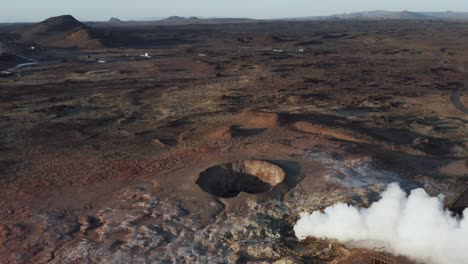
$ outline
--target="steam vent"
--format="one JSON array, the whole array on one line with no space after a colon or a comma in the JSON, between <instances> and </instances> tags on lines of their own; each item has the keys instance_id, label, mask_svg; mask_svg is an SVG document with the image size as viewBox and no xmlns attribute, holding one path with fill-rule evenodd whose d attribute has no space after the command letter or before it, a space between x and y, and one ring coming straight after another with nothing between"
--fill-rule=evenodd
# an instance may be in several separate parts
<instances>
[{"instance_id":1,"label":"steam vent","mask_svg":"<svg viewBox=\"0 0 468 264\"><path fill-rule=\"evenodd\" d=\"M199 185L202 190L215 196L226 198L236 197L240 192L244 192L254 194L264 193L270 190L275 186L283 181L285 177L285 173L280 167L268 162L256 160L245 160L219 165L209 168L201 173L196 183Z\"/></svg>"},{"instance_id":2,"label":"steam vent","mask_svg":"<svg viewBox=\"0 0 468 264\"><path fill-rule=\"evenodd\" d=\"M450 210L460 215L461 215L465 208L468 208L468 188L465 192L460 195L458 199L454 202L450 208Z\"/></svg>"}]
</instances>

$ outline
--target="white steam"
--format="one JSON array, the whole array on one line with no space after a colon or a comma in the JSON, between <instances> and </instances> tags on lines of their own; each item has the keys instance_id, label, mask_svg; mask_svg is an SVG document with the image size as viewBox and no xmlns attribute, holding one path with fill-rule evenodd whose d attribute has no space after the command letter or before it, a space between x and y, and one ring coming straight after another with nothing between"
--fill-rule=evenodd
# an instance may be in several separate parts
<instances>
[{"instance_id":1,"label":"white steam","mask_svg":"<svg viewBox=\"0 0 468 264\"><path fill-rule=\"evenodd\" d=\"M468 263L468 217L457 218L448 211L444 209L442 197L431 197L422 189L414 189L407 198L405 191L401 190L398 184L392 183L382 195L382 199L374 203L368 208L357 208L341 203L326 208L323 213L318 211L311 213L302 213L300 218L294 227L295 234L300 240L310 236L321 238L335 239L343 243L370 248L385 246L385 251L398 255L405 255L415 260L433 264L456 264ZM468 216L468 209L464 209L463 215Z\"/></svg>"}]
</instances>

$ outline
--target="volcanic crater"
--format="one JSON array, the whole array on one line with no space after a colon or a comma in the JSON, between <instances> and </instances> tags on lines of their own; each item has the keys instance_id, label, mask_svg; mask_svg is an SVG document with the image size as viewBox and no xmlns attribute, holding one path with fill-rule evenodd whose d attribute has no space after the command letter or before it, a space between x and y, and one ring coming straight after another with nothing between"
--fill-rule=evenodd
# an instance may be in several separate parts
<instances>
[{"instance_id":1,"label":"volcanic crater","mask_svg":"<svg viewBox=\"0 0 468 264\"><path fill-rule=\"evenodd\" d=\"M243 161L237 161L230 163L218 165L209 168L201 173L196 183L204 191L218 197L229 198L236 197L240 192L244 192L252 194L257 194L269 191L285 179L285 172L278 166L265 161L253 160L245 160Z\"/></svg>"}]
</instances>

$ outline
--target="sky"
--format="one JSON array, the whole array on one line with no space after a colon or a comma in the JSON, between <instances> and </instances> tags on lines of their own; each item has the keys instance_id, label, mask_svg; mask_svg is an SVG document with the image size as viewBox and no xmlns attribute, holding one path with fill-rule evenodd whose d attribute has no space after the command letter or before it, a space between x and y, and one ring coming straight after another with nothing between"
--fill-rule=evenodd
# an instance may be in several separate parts
<instances>
[{"instance_id":1,"label":"sky","mask_svg":"<svg viewBox=\"0 0 468 264\"><path fill-rule=\"evenodd\" d=\"M317 16L364 11L378 10L399 11L405 10L412 11L450 11L468 12L468 0L328 0L191 0L0 0L0 22L34 22L41 21L49 17L66 14L70 14L83 21L103 21L115 16L121 20L139 19L162 18L171 16L226 17L256 18L260 19Z\"/></svg>"}]
</instances>

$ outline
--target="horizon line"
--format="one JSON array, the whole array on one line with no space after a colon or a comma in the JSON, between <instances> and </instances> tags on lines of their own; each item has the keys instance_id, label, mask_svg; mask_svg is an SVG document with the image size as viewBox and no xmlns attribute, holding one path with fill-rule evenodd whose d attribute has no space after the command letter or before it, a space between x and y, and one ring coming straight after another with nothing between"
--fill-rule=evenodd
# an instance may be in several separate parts
<instances>
[{"instance_id":1,"label":"horizon line","mask_svg":"<svg viewBox=\"0 0 468 264\"><path fill-rule=\"evenodd\" d=\"M394 10L377 9L373 10L369 10L359 11L344 13L335 13L328 15L321 15L301 16L283 17L261 18L244 17L228 16L224 17L210 16L186 16L172 15L161 17L149 17L143 18L125 19L121 19L117 16L110 16L108 19L84 20L79 19L71 13L69 14L55 15L47 17L41 20L27 21L5 21L7 20L0 21L0 24L4 24L39 23L46 20L50 18L57 17L65 16L69 15L80 21L85 22L106 22L113 18L119 19L124 22L129 21L133 21L137 22L144 21L158 21L173 17L189 18L208 19L239 19L262 20L282 20L289 19L312 18L319 18L332 17L338 15L345 15L361 13L370 12L392 12L397 13L401 12L420 13L468 13L468 11L454 11L450 10L440 11L422 11L400 10Z\"/></svg>"}]
</instances>

